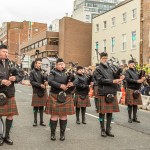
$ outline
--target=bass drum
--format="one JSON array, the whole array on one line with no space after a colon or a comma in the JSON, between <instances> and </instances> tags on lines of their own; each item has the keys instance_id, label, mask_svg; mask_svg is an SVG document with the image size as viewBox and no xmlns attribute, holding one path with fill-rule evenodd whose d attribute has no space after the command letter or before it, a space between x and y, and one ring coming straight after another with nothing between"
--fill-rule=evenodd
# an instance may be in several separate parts
<instances>
[{"instance_id":1,"label":"bass drum","mask_svg":"<svg viewBox=\"0 0 150 150\"><path fill-rule=\"evenodd\" d=\"M0 118L0 137L4 137L4 123L2 118Z\"/></svg>"}]
</instances>

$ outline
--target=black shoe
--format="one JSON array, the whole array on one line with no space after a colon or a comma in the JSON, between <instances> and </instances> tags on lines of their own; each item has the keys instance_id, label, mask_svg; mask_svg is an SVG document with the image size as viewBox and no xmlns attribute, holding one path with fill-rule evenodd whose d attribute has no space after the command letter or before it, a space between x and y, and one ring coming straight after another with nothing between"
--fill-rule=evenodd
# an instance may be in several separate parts
<instances>
[{"instance_id":1,"label":"black shoe","mask_svg":"<svg viewBox=\"0 0 150 150\"><path fill-rule=\"evenodd\" d=\"M114 136L110 131L106 131L106 135L111 137L115 137Z\"/></svg>"},{"instance_id":2,"label":"black shoe","mask_svg":"<svg viewBox=\"0 0 150 150\"><path fill-rule=\"evenodd\" d=\"M0 138L0 146L2 146L4 142L4 140L1 136Z\"/></svg>"},{"instance_id":3,"label":"black shoe","mask_svg":"<svg viewBox=\"0 0 150 150\"><path fill-rule=\"evenodd\" d=\"M51 134L51 140L54 141L56 140L55 134Z\"/></svg>"},{"instance_id":4,"label":"black shoe","mask_svg":"<svg viewBox=\"0 0 150 150\"><path fill-rule=\"evenodd\" d=\"M80 120L76 120L76 124L80 124Z\"/></svg>"},{"instance_id":5,"label":"black shoe","mask_svg":"<svg viewBox=\"0 0 150 150\"><path fill-rule=\"evenodd\" d=\"M131 123L132 123L132 119L129 119L128 122Z\"/></svg>"},{"instance_id":6,"label":"black shoe","mask_svg":"<svg viewBox=\"0 0 150 150\"><path fill-rule=\"evenodd\" d=\"M5 143L9 145L13 145L13 141L9 138L11 137L5 137L4 140Z\"/></svg>"},{"instance_id":7,"label":"black shoe","mask_svg":"<svg viewBox=\"0 0 150 150\"><path fill-rule=\"evenodd\" d=\"M102 129L101 132L101 136L103 137L107 137L105 129Z\"/></svg>"},{"instance_id":8,"label":"black shoe","mask_svg":"<svg viewBox=\"0 0 150 150\"><path fill-rule=\"evenodd\" d=\"M64 131L61 131L60 134L60 141L64 141L65 139Z\"/></svg>"},{"instance_id":9,"label":"black shoe","mask_svg":"<svg viewBox=\"0 0 150 150\"><path fill-rule=\"evenodd\" d=\"M131 121L138 123L139 123L141 122L136 119L134 119Z\"/></svg>"},{"instance_id":10,"label":"black shoe","mask_svg":"<svg viewBox=\"0 0 150 150\"><path fill-rule=\"evenodd\" d=\"M40 122L41 127L42 126L46 126L47 125L43 122Z\"/></svg>"},{"instance_id":11,"label":"black shoe","mask_svg":"<svg viewBox=\"0 0 150 150\"><path fill-rule=\"evenodd\" d=\"M37 122L34 122L33 125L33 127L36 127L37 126Z\"/></svg>"},{"instance_id":12,"label":"black shoe","mask_svg":"<svg viewBox=\"0 0 150 150\"><path fill-rule=\"evenodd\" d=\"M82 124L87 124L85 120L82 120Z\"/></svg>"}]
</instances>

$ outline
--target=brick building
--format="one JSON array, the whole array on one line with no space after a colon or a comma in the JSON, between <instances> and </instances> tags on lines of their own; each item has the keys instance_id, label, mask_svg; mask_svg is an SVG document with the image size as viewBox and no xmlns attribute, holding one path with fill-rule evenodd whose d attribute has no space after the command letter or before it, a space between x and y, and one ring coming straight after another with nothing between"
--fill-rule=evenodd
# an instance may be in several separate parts
<instances>
[{"instance_id":1,"label":"brick building","mask_svg":"<svg viewBox=\"0 0 150 150\"><path fill-rule=\"evenodd\" d=\"M41 23L32 22L28 21L18 22L12 22L14 21L10 22L3 23L1 28L0 29L0 41L1 41L9 47L9 59L19 63L20 61L20 44L25 40L27 40L31 38L35 35L43 31L46 31L47 29L47 24Z\"/></svg>"},{"instance_id":2,"label":"brick building","mask_svg":"<svg viewBox=\"0 0 150 150\"><path fill-rule=\"evenodd\" d=\"M60 20L59 31L59 56L63 58L66 63L70 62L71 61L80 63L78 64L80 65L87 66L91 65L91 50L92 42L91 44L92 38L92 24L90 23L85 23L69 17L65 17Z\"/></svg>"},{"instance_id":3,"label":"brick building","mask_svg":"<svg viewBox=\"0 0 150 150\"><path fill-rule=\"evenodd\" d=\"M69 63L70 61L79 63L79 65L88 66L91 64L91 50L92 30L92 25L89 23L85 23L74 19L69 17L63 17L59 22L59 32L45 31L38 34L27 41L23 42L20 47L21 51L21 53L25 53L25 54L30 56L31 58L31 62L37 57L36 54L36 50L39 50L39 54L38 57L54 57L58 55L59 57L63 58L66 63Z\"/></svg>"}]
</instances>

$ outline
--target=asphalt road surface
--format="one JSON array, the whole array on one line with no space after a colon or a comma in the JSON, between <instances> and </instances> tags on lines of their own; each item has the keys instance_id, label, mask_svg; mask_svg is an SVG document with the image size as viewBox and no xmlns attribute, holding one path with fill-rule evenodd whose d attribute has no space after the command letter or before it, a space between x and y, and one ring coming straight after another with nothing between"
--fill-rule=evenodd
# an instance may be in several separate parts
<instances>
[{"instance_id":1,"label":"asphalt road surface","mask_svg":"<svg viewBox=\"0 0 150 150\"><path fill-rule=\"evenodd\" d=\"M36 127L32 127L33 121L33 110L31 106L32 88L29 86L21 85L17 84L16 87L16 99L18 107L19 112L19 116L15 116L13 126L10 133L11 137L14 142L14 146L10 146L4 143L4 145L0 147L0 150L150 150L150 112L141 110L138 111L138 117L141 122L140 124L134 123L130 124L128 123L127 110L126 106L120 105L120 112L113 115L114 121L111 126L112 126L112 131L115 135L115 138L108 137L104 138L100 136L100 126L98 120L98 115L95 111L94 101L91 99L91 107L87 109L86 118L87 122L86 126L82 124L78 125L74 122L76 121L75 115L71 116L68 116L68 123L66 131L66 140L63 142L59 140L59 126L58 124L56 135L57 141L50 141L50 131L49 122L50 116L45 114L44 116L44 120L47 125L45 128L39 125Z\"/></svg>"}]
</instances>

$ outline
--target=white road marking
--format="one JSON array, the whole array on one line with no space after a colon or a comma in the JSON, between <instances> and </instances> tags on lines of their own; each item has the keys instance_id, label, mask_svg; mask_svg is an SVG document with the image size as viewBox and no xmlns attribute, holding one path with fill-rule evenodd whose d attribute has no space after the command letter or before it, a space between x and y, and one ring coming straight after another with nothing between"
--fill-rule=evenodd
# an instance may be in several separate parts
<instances>
[{"instance_id":1,"label":"white road marking","mask_svg":"<svg viewBox=\"0 0 150 150\"><path fill-rule=\"evenodd\" d=\"M23 91L17 90L15 91L21 93Z\"/></svg>"}]
</instances>

